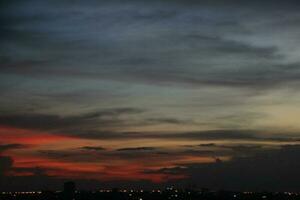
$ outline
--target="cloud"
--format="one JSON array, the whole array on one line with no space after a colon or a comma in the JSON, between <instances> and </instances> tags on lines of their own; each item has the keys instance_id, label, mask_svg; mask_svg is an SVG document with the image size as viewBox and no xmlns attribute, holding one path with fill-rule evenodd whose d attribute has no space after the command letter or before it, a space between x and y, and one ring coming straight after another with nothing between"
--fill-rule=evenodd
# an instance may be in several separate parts
<instances>
[{"instance_id":1,"label":"cloud","mask_svg":"<svg viewBox=\"0 0 300 200\"><path fill-rule=\"evenodd\" d=\"M115 124L122 124L122 121L117 118L123 115L130 115L139 114L143 112L143 110L135 108L114 108L110 109L104 109L99 111L78 115L68 116L64 116L45 114L38 114L32 113L0 115L0 124L10 126L23 128L43 130L57 130L61 129L65 130L69 129L73 127L88 126L86 127L94 126L98 123L102 123L103 126L109 126Z\"/></svg>"},{"instance_id":2,"label":"cloud","mask_svg":"<svg viewBox=\"0 0 300 200\"><path fill-rule=\"evenodd\" d=\"M199 150L193 149L189 149L182 152L182 154L184 154L196 156L211 157L216 157L214 156L219 155L219 156L226 154L224 155L228 154L224 152L219 152L211 150Z\"/></svg>"},{"instance_id":3,"label":"cloud","mask_svg":"<svg viewBox=\"0 0 300 200\"><path fill-rule=\"evenodd\" d=\"M7 131L7 133L14 131L22 132L21 128L24 132L26 129L31 130L45 131L44 135L47 131L47 136L55 135L80 138L85 139L104 140L111 139L118 140L141 139L178 140L218 141L223 140L250 141L271 142L299 142L300 140L298 134L286 132L278 132L255 129L246 130L244 129L223 129L196 131L188 131L184 132L180 131L139 131L125 131L133 127L138 127L169 124L189 125L198 123L189 120L185 120L174 118L129 118L132 116L144 114L144 110L133 108L117 108L115 109L106 109L99 111L76 115L63 116L46 114L35 114L31 113L23 114L4 114L0 115L0 124L5 126L12 127L11 129L5 129L1 132ZM39 132L33 133L38 136ZM20 129L13 129L13 127Z\"/></svg>"},{"instance_id":4,"label":"cloud","mask_svg":"<svg viewBox=\"0 0 300 200\"><path fill-rule=\"evenodd\" d=\"M139 139L148 139L171 140L183 140L214 141L220 141L229 140L233 141L264 142L270 142L285 143L296 142L296 143L300 141L298 134L292 134L288 132L271 132L263 130L255 130L233 129L226 129L208 130L200 131L178 132L160 132L162 131L144 132L140 131L136 132L124 132L117 130L111 129L111 123L106 124L104 122L101 126L109 128L106 130L89 130L89 126L87 129L65 129L62 135L85 139L103 140L112 139L120 140ZM113 124L120 125L120 122L114 120ZM124 127L129 127L133 125L124 123ZM57 134L54 131L53 134Z\"/></svg>"},{"instance_id":5,"label":"cloud","mask_svg":"<svg viewBox=\"0 0 300 200\"><path fill-rule=\"evenodd\" d=\"M254 152L261 151L265 150L262 148L265 146L261 145L230 145L232 146L224 145L219 146L226 149L231 149L231 150L236 152L239 153L243 153L247 152L245 153Z\"/></svg>"},{"instance_id":6,"label":"cloud","mask_svg":"<svg viewBox=\"0 0 300 200\"><path fill-rule=\"evenodd\" d=\"M184 120L173 118L147 118L149 119L145 119L146 124L147 122L151 124L151 123L156 124L179 124L177 125L184 124L197 124L194 121L190 120Z\"/></svg>"},{"instance_id":7,"label":"cloud","mask_svg":"<svg viewBox=\"0 0 300 200\"><path fill-rule=\"evenodd\" d=\"M213 147L217 145L214 143L205 143L203 144L199 144L199 146L204 147Z\"/></svg>"},{"instance_id":8,"label":"cloud","mask_svg":"<svg viewBox=\"0 0 300 200\"><path fill-rule=\"evenodd\" d=\"M69 132L68 134L75 135L79 137L85 138L96 139L111 139L115 138L120 140L127 139L163 139L170 140L168 139L178 140L182 139L191 140L201 140L205 141L210 140L231 140L264 141L296 141L299 139L297 138L271 137L267 137L261 133L263 132L259 130L229 130L226 129L222 130L214 130L202 131L180 132L162 132L158 131L150 132L125 132L93 131L89 131Z\"/></svg>"},{"instance_id":9,"label":"cloud","mask_svg":"<svg viewBox=\"0 0 300 200\"><path fill-rule=\"evenodd\" d=\"M25 148L26 146L22 144L0 144L0 153L8 150L14 149Z\"/></svg>"},{"instance_id":10,"label":"cloud","mask_svg":"<svg viewBox=\"0 0 300 200\"><path fill-rule=\"evenodd\" d=\"M206 187L218 189L249 190L261 190L284 191L298 191L299 185L297 181L300 176L300 174L298 169L300 164L297 158L300 150L299 145L287 145L280 148L267 150L258 152L254 155L243 157L236 156L232 160L212 163L192 164L184 165L180 167L170 168L166 170L162 169L157 172L165 171L165 173L178 174L182 173L190 176L188 181L196 184L200 187Z\"/></svg>"},{"instance_id":11,"label":"cloud","mask_svg":"<svg viewBox=\"0 0 300 200\"><path fill-rule=\"evenodd\" d=\"M6 172L7 172L11 169L13 165L13 161L11 157L7 156L0 156L0 179L4 176Z\"/></svg>"},{"instance_id":12,"label":"cloud","mask_svg":"<svg viewBox=\"0 0 300 200\"><path fill-rule=\"evenodd\" d=\"M117 151L152 151L157 149L154 147L132 147L130 148L125 148L117 149Z\"/></svg>"},{"instance_id":13,"label":"cloud","mask_svg":"<svg viewBox=\"0 0 300 200\"><path fill-rule=\"evenodd\" d=\"M203 131L186 133L186 135L187 137L197 139L197 138L201 139L210 140L208 139L215 140L223 140L228 139L233 140L237 139L237 140L241 139L246 139L250 140L252 139L256 139L259 137L257 133L255 131L247 130L213 130L211 131ZM185 134L181 134L182 137Z\"/></svg>"},{"instance_id":14,"label":"cloud","mask_svg":"<svg viewBox=\"0 0 300 200\"><path fill-rule=\"evenodd\" d=\"M276 24L285 24L282 18L274 18L275 12L274 3L249 2L241 3L209 1L170 1L166 2L160 1L149 2L142 4L137 1L124 2L116 1L109 3L103 1L88 3L78 2L71 6L66 2L44 2L28 1L37 3L38 12L33 12L28 7L29 3L13 3L20 12L13 12L9 6L3 14L4 18L4 38L6 42L3 48L17 46L18 50L13 55L7 50L2 58L3 72L27 75L74 77L92 79L101 79L152 84L167 84L201 86L206 85L217 86L240 87L259 89L273 88L279 85L299 80L298 62L281 62L285 57L284 49L275 42L267 45L258 45L254 42L248 40L249 35L261 39L260 30L265 26L271 27L267 22L272 19ZM300 5L296 4L278 2L278 5L286 5L289 12L284 13L292 17L296 9L292 5ZM256 22L256 16L261 16L261 23L257 29L247 25ZM266 12L256 9L263 5L268 8ZM60 13L51 8L59 8L65 11ZM198 10L188 9L197 5ZM290 24L291 32L295 32ZM28 47L34 51L26 51ZM69 22L76 21L76 25Z\"/></svg>"},{"instance_id":15,"label":"cloud","mask_svg":"<svg viewBox=\"0 0 300 200\"><path fill-rule=\"evenodd\" d=\"M103 147L99 146L86 146L79 148L83 150L94 151L100 151L107 150Z\"/></svg>"},{"instance_id":16,"label":"cloud","mask_svg":"<svg viewBox=\"0 0 300 200\"><path fill-rule=\"evenodd\" d=\"M185 167L177 166L179 167L166 168L162 168L158 170L144 170L144 173L149 174L154 174L159 173L168 174L173 175L171 174L175 175L179 174L178 171L186 170L185 169Z\"/></svg>"},{"instance_id":17,"label":"cloud","mask_svg":"<svg viewBox=\"0 0 300 200\"><path fill-rule=\"evenodd\" d=\"M205 141L210 140L220 141L224 140L239 141L239 140L244 141L258 141L265 142L269 141L278 142L299 142L299 138L297 134L291 135L288 133L275 133L262 130L252 130L234 129L230 130L230 129L220 129L216 130L196 131L186 132L172 133L158 134L160 133L154 134L144 134L145 137L153 138L170 139L178 139L197 140L201 140Z\"/></svg>"}]
</instances>

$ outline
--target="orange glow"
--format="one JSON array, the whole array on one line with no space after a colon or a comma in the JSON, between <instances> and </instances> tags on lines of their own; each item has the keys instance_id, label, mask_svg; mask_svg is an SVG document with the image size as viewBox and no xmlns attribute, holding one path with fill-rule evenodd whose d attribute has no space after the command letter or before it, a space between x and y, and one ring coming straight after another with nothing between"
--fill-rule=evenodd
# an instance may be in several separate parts
<instances>
[{"instance_id":1,"label":"orange glow","mask_svg":"<svg viewBox=\"0 0 300 200\"><path fill-rule=\"evenodd\" d=\"M13 149L5 152L6 155L11 157L14 160L13 169L7 173L14 176L30 176L34 175L33 168L40 168L45 175L56 177L87 179L96 179L104 181L123 180L149 180L156 183L172 180L186 178L185 174L146 173L145 170L157 170L161 168L170 168L175 167L179 164L198 163L212 162L215 160L210 157L192 155L173 152L170 159L170 154L152 154L150 151L147 156L139 155L131 157L122 156L113 149L107 150L106 154L101 152L84 152L83 156L91 156L91 159L86 160L66 159L63 157L51 158L45 154L45 155L38 153L42 150L60 150L74 153L70 156L77 156L76 150L80 152L80 147L86 144L96 144L95 141L89 141L84 139L66 136L62 134L52 134L47 132L4 126L0 126L0 143L9 144L23 144L26 148L18 149ZM117 139L114 144L118 144Z\"/></svg>"},{"instance_id":2,"label":"orange glow","mask_svg":"<svg viewBox=\"0 0 300 200\"><path fill-rule=\"evenodd\" d=\"M45 132L38 131L26 129L24 129L12 127L0 125L0 133L1 139L0 137L0 142L7 143L16 143L34 145L40 144L44 144L58 141L65 140L76 139L68 136L52 134Z\"/></svg>"}]
</instances>

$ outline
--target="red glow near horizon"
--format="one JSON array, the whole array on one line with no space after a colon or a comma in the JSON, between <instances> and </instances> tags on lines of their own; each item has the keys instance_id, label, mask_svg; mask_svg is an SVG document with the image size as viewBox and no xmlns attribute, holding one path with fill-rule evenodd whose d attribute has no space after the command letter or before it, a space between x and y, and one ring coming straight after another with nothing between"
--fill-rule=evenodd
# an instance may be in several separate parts
<instances>
[{"instance_id":1,"label":"red glow near horizon","mask_svg":"<svg viewBox=\"0 0 300 200\"><path fill-rule=\"evenodd\" d=\"M38 145L54 142L63 140L67 140L74 139L73 137L57 134L53 134L41 131L31 130L27 129L17 128L9 126L6 126L0 125L0 135L1 137L0 142L5 143L17 143L21 144Z\"/></svg>"},{"instance_id":2,"label":"red glow near horizon","mask_svg":"<svg viewBox=\"0 0 300 200\"><path fill-rule=\"evenodd\" d=\"M25 148L8 150L4 154L11 157L14 160L13 169L6 173L11 176L34 176L32 169L37 168L41 169L44 175L55 177L59 177L85 179L95 179L104 181L123 180L148 180L157 183L163 182L168 180L181 179L187 177L184 175L168 175L161 173L149 174L142 172L146 169L157 169L160 167L170 167L174 165L171 161L167 161L162 157L152 157L151 160L152 164L148 166L146 161L142 158L135 160L127 160L126 158L118 157L105 157L105 159L97 162L97 160L76 162L61 159L49 158L46 156L36 154L38 151L45 148L45 145L53 144L54 147L64 148L61 142L66 143L66 142L75 141L70 145L82 145L83 139L57 134L52 134L47 132L13 127L9 126L0 125L0 144L19 144L24 145ZM176 157L180 160L195 160L189 156L182 157ZM79 147L73 146L74 150Z\"/></svg>"}]
</instances>

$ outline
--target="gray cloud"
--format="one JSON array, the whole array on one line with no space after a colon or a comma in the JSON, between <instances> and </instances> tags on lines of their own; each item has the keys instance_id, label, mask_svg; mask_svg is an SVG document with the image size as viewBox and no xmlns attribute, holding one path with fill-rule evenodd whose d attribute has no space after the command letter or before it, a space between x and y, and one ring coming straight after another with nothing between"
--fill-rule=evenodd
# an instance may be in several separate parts
<instances>
[{"instance_id":1,"label":"gray cloud","mask_svg":"<svg viewBox=\"0 0 300 200\"><path fill-rule=\"evenodd\" d=\"M143 110L135 108L115 108L111 109L104 109L99 111L78 115L68 116L64 116L44 114L36 114L32 113L0 115L0 124L18 127L34 129L51 130L55 130L60 129L67 130L71 128L84 126L88 127L92 126L93 128L97 123L101 123L104 126L109 126L115 124L122 124L122 120L117 118L123 115L130 115L139 114L143 112Z\"/></svg>"},{"instance_id":2,"label":"gray cloud","mask_svg":"<svg viewBox=\"0 0 300 200\"><path fill-rule=\"evenodd\" d=\"M178 140L182 139L193 140L205 140L203 141L212 140L235 140L258 141L269 141L290 142L294 142L298 141L298 138L290 137L268 137L263 135L262 131L256 130L228 130L223 130L199 131L197 131L172 133L160 132L159 131L155 132L121 132L115 131L117 132L103 131L79 131L73 130L70 132L65 133L71 135L72 135L84 138L97 139L120 139L118 140L127 139L143 139L147 138L151 139L171 139Z\"/></svg>"},{"instance_id":3,"label":"gray cloud","mask_svg":"<svg viewBox=\"0 0 300 200\"><path fill-rule=\"evenodd\" d=\"M144 123L157 124L179 124L177 125L184 124L197 124L192 120L185 120L174 118L163 118L157 117L159 118L148 118L144 120L146 122Z\"/></svg>"},{"instance_id":4,"label":"gray cloud","mask_svg":"<svg viewBox=\"0 0 300 200\"><path fill-rule=\"evenodd\" d=\"M269 12L263 12L254 8L259 5L267 5L271 3L246 3L255 7L248 7L243 4L213 2L204 1L187 3L182 1L166 2L158 1L151 3L142 4L136 1L124 3L117 1L110 3L103 2L86 4L79 2L70 7L64 5L68 2L61 2L65 13L55 12L49 8L59 6L60 2L53 2L37 3L38 13L34 14L27 8L29 4L23 3L16 7L23 12L16 13L8 9L1 15L5 15L4 28L9 32L5 37L13 37L11 33L20 32L24 39L13 40L6 43L5 47L20 46L17 56L12 56L8 50L4 55L2 61L2 71L6 73L18 73L30 75L59 76L81 77L136 82L144 82L154 84L214 85L236 87L245 87L259 89L272 87L299 79L299 62L287 63L280 62L283 56L275 45L263 46L252 44L247 41L239 41L227 38L226 35L233 35L240 32L247 32L246 36L254 34L256 30L245 29L245 13L250 12L253 16L264 15L262 19L267 21L273 17L273 9L271 5ZM178 6L183 4L190 6L199 5L199 9L203 10L203 14L187 8ZM26 55L23 43L28 44L32 51ZM76 25L68 22L70 19L76 21ZM288 6L292 13L294 6ZM292 5L291 3L277 3L287 5ZM227 12L233 9L239 12ZM41 57L35 50L40 50ZM79 66L85 64L84 70ZM254 21L255 17L246 20ZM218 8L224 12L217 12ZM216 9L211 5L217 5ZM279 20L278 23L285 24ZM33 39L31 35L36 35Z\"/></svg>"},{"instance_id":5,"label":"gray cloud","mask_svg":"<svg viewBox=\"0 0 300 200\"><path fill-rule=\"evenodd\" d=\"M12 114L0 115L0 124L16 127L43 130L49 131L54 134L58 133L81 138L96 139L116 139L120 140L129 139L158 139L169 140L167 139L178 140L184 139L187 140L197 140L201 141L212 140L234 140L257 141L290 142L299 142L300 140L298 134L291 134L287 132L277 132L269 134L262 130L227 129L212 130L204 131L176 132L163 132L159 131L147 132L135 132L121 131L121 129L148 125L173 124L182 124L187 125L196 123L191 120L185 120L174 118L161 118L163 117L141 119L121 118L123 115L127 117L133 115L139 115L144 113L146 111L135 108L113 108L111 109L105 109L94 112L87 113L79 115L64 116L44 114Z\"/></svg>"},{"instance_id":6,"label":"gray cloud","mask_svg":"<svg viewBox=\"0 0 300 200\"><path fill-rule=\"evenodd\" d=\"M0 144L0 153L3 152L7 150L14 149L24 148L27 146L20 144Z\"/></svg>"},{"instance_id":7,"label":"gray cloud","mask_svg":"<svg viewBox=\"0 0 300 200\"><path fill-rule=\"evenodd\" d=\"M13 162L12 158L11 158L7 156L0 156L0 181L3 175L4 176L6 172L10 170L12 168Z\"/></svg>"},{"instance_id":8,"label":"gray cloud","mask_svg":"<svg viewBox=\"0 0 300 200\"><path fill-rule=\"evenodd\" d=\"M204 147L213 147L217 145L214 143L206 143L204 144L199 144L199 146Z\"/></svg>"},{"instance_id":9,"label":"gray cloud","mask_svg":"<svg viewBox=\"0 0 300 200\"><path fill-rule=\"evenodd\" d=\"M52 159L60 160L65 161L93 163L101 162L106 163L108 160L113 161L119 159L129 161L139 161L148 162L150 159L156 162L160 162L166 159L174 159L174 164L182 165L184 163L176 163L179 161L177 159L183 158L187 156L198 157L206 157L211 158L226 157L249 156L265 151L273 150L278 149L279 145L277 145L272 147L267 145L224 145L206 146L205 149L199 149L199 146L184 146L184 148L180 147L176 148L156 147L132 147L122 148L114 150L110 150L96 147L92 147L75 149L59 150L42 150L36 153L40 155L48 157Z\"/></svg>"},{"instance_id":10,"label":"gray cloud","mask_svg":"<svg viewBox=\"0 0 300 200\"><path fill-rule=\"evenodd\" d=\"M149 147L135 147L131 148L124 148L113 150L88 150L82 151L82 149L78 150L79 149L55 150L41 150L35 153L37 155L61 161L68 161L78 163L102 163L107 166L112 162L119 160L123 160L128 162L144 160L145 163L150 160L159 161L160 158L171 156L179 156L176 154L171 152L171 153L167 152L163 154L159 151L158 152L159 148ZM185 155L182 151L179 155ZM147 158L148 160L144 159Z\"/></svg>"},{"instance_id":11,"label":"gray cloud","mask_svg":"<svg viewBox=\"0 0 300 200\"><path fill-rule=\"evenodd\" d=\"M232 149L230 150L241 153L243 152L247 152L247 153L251 152L255 152L263 150L263 146L261 145L234 145L230 146L222 145L220 147L228 149Z\"/></svg>"},{"instance_id":12,"label":"gray cloud","mask_svg":"<svg viewBox=\"0 0 300 200\"><path fill-rule=\"evenodd\" d=\"M107 150L103 147L99 146L85 146L81 147L82 150L95 151L100 151Z\"/></svg>"},{"instance_id":13,"label":"gray cloud","mask_svg":"<svg viewBox=\"0 0 300 200\"><path fill-rule=\"evenodd\" d=\"M129 148L122 148L116 150L118 151L152 151L157 149L154 147L131 147Z\"/></svg>"}]
</instances>

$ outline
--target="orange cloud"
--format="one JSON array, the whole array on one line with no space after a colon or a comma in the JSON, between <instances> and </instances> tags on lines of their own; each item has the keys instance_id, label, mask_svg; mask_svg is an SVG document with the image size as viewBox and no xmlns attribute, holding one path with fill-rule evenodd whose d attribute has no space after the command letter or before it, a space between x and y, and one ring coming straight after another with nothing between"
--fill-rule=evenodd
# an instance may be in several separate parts
<instances>
[{"instance_id":1,"label":"orange cloud","mask_svg":"<svg viewBox=\"0 0 300 200\"><path fill-rule=\"evenodd\" d=\"M26 129L18 128L7 126L0 125L0 142L3 143L17 143L30 145L34 145L45 144L58 141L65 140L75 139L75 138L67 136L56 134L55 135L50 133L45 132Z\"/></svg>"},{"instance_id":2,"label":"orange cloud","mask_svg":"<svg viewBox=\"0 0 300 200\"><path fill-rule=\"evenodd\" d=\"M77 149L85 143L86 141L82 139L58 134L52 134L47 132L32 130L0 125L0 143L16 143L26 145L29 147L25 149L17 149L5 152L5 154L13 158L14 161L13 168L9 174L15 176L31 176L35 173L31 170L26 171L26 169L33 169L37 167L41 169L45 175L56 177L65 178L94 179L105 181L122 180L126 181L131 180L149 180L156 183L177 179L182 179L187 177L183 174L145 173L145 170L157 170L161 168L177 167L175 163L187 164L185 163L210 162L214 159L210 157L189 155L173 153L174 154L153 154L149 153L146 157L140 156L134 157L124 157L120 154L116 155L111 152L107 154L95 154L95 158L91 157L92 160L77 161L61 158L50 158L45 155L38 154L37 151L51 147L52 148L69 149L67 148ZM15 169L24 169L19 171Z\"/></svg>"}]
</instances>

